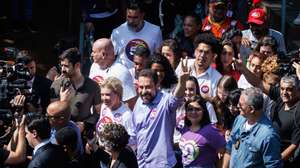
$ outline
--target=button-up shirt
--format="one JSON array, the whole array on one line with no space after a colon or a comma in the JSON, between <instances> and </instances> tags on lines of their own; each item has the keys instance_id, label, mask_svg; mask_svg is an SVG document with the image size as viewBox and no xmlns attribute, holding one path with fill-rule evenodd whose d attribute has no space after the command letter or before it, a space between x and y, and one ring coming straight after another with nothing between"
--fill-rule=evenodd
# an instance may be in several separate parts
<instances>
[{"instance_id":1,"label":"button-up shirt","mask_svg":"<svg viewBox=\"0 0 300 168\"><path fill-rule=\"evenodd\" d=\"M200 92L203 94L208 94L211 96L216 96L217 83L222 76L218 71L210 66L209 67L206 71L200 74L197 74L196 68L195 65L195 59L189 59L188 62L188 66L190 70L191 68L191 75L197 78L198 84L199 84ZM176 75L178 76L180 75L182 71L181 68L181 63L180 63L177 68L176 71Z\"/></svg>"},{"instance_id":2,"label":"button-up shirt","mask_svg":"<svg viewBox=\"0 0 300 168\"><path fill-rule=\"evenodd\" d=\"M158 91L154 99L151 103L147 104L143 104L141 98L138 99L134 109L132 118L134 131L136 135L137 145L137 155L138 163L139 167L144 168L167 168L172 167L176 164L176 160L175 155L173 149L173 135L176 122L176 110L177 108L183 100L182 98L178 98L172 95Z\"/></svg>"},{"instance_id":3,"label":"button-up shirt","mask_svg":"<svg viewBox=\"0 0 300 168\"><path fill-rule=\"evenodd\" d=\"M280 140L279 136L273 127L271 121L267 119L265 115L262 116L251 129L247 131L245 127L245 123L247 122L247 119L240 115L236 119L234 123L230 138L226 146L227 152L231 153L230 168L265 168L279 168L283 166L282 164L280 148Z\"/></svg>"}]
</instances>

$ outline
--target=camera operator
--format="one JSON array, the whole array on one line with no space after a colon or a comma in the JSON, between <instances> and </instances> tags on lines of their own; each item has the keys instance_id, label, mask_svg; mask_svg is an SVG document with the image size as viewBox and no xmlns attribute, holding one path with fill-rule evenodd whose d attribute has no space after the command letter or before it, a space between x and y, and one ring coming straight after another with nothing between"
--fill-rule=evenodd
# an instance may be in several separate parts
<instances>
[{"instance_id":1,"label":"camera operator","mask_svg":"<svg viewBox=\"0 0 300 168\"><path fill-rule=\"evenodd\" d=\"M47 107L50 102L50 87L52 82L50 80L43 76L38 75L36 72L36 63L35 61L28 51L24 50L18 53L16 59L16 64L21 63L25 65L25 66L28 70L30 74L30 78L27 82L28 90L31 95L32 99L28 101L32 104L39 107L35 107L37 108L41 107L44 115L46 112Z\"/></svg>"},{"instance_id":2,"label":"camera operator","mask_svg":"<svg viewBox=\"0 0 300 168\"><path fill-rule=\"evenodd\" d=\"M24 122L25 120L25 116L23 115L21 122L16 122L16 129L12 138L10 142L7 147L1 147L0 150L0 167L2 167L2 165L15 165L24 162L26 158L26 150L25 131L25 126Z\"/></svg>"}]
</instances>

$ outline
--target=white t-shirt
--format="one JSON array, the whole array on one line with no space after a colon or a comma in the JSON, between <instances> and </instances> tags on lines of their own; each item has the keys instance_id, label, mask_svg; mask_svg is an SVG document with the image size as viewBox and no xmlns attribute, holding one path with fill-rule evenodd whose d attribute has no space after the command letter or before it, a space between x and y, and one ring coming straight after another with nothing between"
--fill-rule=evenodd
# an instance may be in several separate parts
<instances>
[{"instance_id":1,"label":"white t-shirt","mask_svg":"<svg viewBox=\"0 0 300 168\"><path fill-rule=\"evenodd\" d=\"M139 32L135 32L129 29L126 22L121 25L112 31L111 38L115 51L116 55L118 55L118 59L120 59L121 63L127 67L129 69L133 67L133 53L135 50L137 46L142 45L148 48L151 52L151 53L155 52L157 48L159 48L162 42L162 35L161 31L159 27L146 21L144 21L144 26Z\"/></svg>"},{"instance_id":2,"label":"white t-shirt","mask_svg":"<svg viewBox=\"0 0 300 168\"><path fill-rule=\"evenodd\" d=\"M122 100L125 101L129 100L137 95L136 92L133 82L133 79L128 69L123 65L119 63L115 62L108 68L103 70L100 67L97 63L93 63L90 70L89 78L93 79L98 78L98 81L103 82L106 78L111 77L115 77L122 81L123 92L123 96Z\"/></svg>"},{"instance_id":3,"label":"white t-shirt","mask_svg":"<svg viewBox=\"0 0 300 168\"><path fill-rule=\"evenodd\" d=\"M208 68L204 73L197 75L196 70L194 65L195 59L188 59L188 68L191 69L191 75L197 78L201 94L207 94L212 97L216 96L217 83L222 76L218 71L211 67ZM175 72L178 78L182 71L181 68L181 62L177 67Z\"/></svg>"},{"instance_id":4,"label":"white t-shirt","mask_svg":"<svg viewBox=\"0 0 300 168\"><path fill-rule=\"evenodd\" d=\"M246 79L244 75L242 74L239 79L237 85L238 83L238 88L240 88L245 89L253 87Z\"/></svg>"},{"instance_id":5,"label":"white t-shirt","mask_svg":"<svg viewBox=\"0 0 300 168\"><path fill-rule=\"evenodd\" d=\"M111 123L115 123L123 125L127 131L129 135L133 135L133 129L131 120L132 116L132 112L123 102L122 105L117 109L113 111L103 104L101 105L101 109L99 119L97 123L97 132L104 124Z\"/></svg>"}]
</instances>

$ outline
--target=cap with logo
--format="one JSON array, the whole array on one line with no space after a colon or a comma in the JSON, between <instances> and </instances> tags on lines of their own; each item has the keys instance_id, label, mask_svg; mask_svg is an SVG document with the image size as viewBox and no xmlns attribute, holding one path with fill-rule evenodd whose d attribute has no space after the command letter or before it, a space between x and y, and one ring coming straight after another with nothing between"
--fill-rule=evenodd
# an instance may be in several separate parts
<instances>
[{"instance_id":1,"label":"cap with logo","mask_svg":"<svg viewBox=\"0 0 300 168\"><path fill-rule=\"evenodd\" d=\"M264 24L266 21L266 13L264 9L260 8L256 8L251 11L250 12L248 18L248 23L254 23L260 25Z\"/></svg>"}]
</instances>

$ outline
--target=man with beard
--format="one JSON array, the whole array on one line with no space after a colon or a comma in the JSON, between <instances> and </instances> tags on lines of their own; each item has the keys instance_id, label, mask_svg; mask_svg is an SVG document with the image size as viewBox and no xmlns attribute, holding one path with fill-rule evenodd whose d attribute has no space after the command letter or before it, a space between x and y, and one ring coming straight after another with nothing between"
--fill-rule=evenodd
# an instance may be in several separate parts
<instances>
[{"instance_id":1,"label":"man with beard","mask_svg":"<svg viewBox=\"0 0 300 168\"><path fill-rule=\"evenodd\" d=\"M51 101L54 101L60 98L61 101L69 101L70 105L71 113L71 120L76 122L81 131L93 129L97 121L98 117L98 113L100 110L100 90L96 82L93 81L93 80L83 76L81 72L81 59L79 51L77 48L71 48L64 51L60 56L60 61L62 76L57 79L53 83L51 87Z\"/></svg>"},{"instance_id":2,"label":"man with beard","mask_svg":"<svg viewBox=\"0 0 300 168\"><path fill-rule=\"evenodd\" d=\"M205 19L203 23L202 30L205 31L209 31L213 33L215 37L220 39L221 38L223 33L227 31L229 29L234 28L234 27L242 30L243 28L243 26L237 21L227 16L226 17L227 11L227 4L228 4L227 0L209 0L209 11L208 15Z\"/></svg>"},{"instance_id":3,"label":"man with beard","mask_svg":"<svg viewBox=\"0 0 300 168\"><path fill-rule=\"evenodd\" d=\"M26 68L27 68L30 75L30 77L27 81L27 85L29 88L28 90L31 95L32 93L32 98L30 103L36 108L37 108L41 107L44 115L46 112L47 107L50 102L50 87L52 82L48 79L43 76L38 75L36 72L36 62L27 50L23 50L18 53L16 60L16 64L24 64ZM34 113L35 111L39 109L35 109Z\"/></svg>"},{"instance_id":4,"label":"man with beard","mask_svg":"<svg viewBox=\"0 0 300 168\"><path fill-rule=\"evenodd\" d=\"M113 31L111 35L111 39L113 43L115 51L119 58L121 63L125 65L128 69L133 68L134 64L133 63L133 55L136 47L141 45L149 49L152 53L156 51L156 49L160 47L162 40L162 35L161 31L159 27L144 20L144 8L142 2L138 1L130 0L127 9L126 17L127 21L115 29Z\"/></svg>"},{"instance_id":5,"label":"man with beard","mask_svg":"<svg viewBox=\"0 0 300 168\"><path fill-rule=\"evenodd\" d=\"M261 8L256 8L251 11L250 12L248 18L248 23L250 27L251 28L243 31L242 32L243 36L242 37L242 47L240 53L241 51L241 56L244 57L242 53L246 54L247 56L246 57L250 54L251 50L255 48L257 45L258 41L262 39L265 36L269 36L273 37L276 41L278 46L277 51L279 53L278 55L286 54L286 50L285 43L283 36L281 33L275 30L268 27L267 18L265 10Z\"/></svg>"},{"instance_id":6,"label":"man with beard","mask_svg":"<svg viewBox=\"0 0 300 168\"><path fill-rule=\"evenodd\" d=\"M138 80L139 85L138 90L140 96L135 106L132 116L132 122L137 144L137 158L139 167L143 167L148 168L152 167L161 168L170 168L175 166L176 160L173 148L173 135L176 122L176 110L183 100L185 88L185 84L189 75L186 59L185 63L181 63L182 67L182 73L180 76L179 81L173 94L166 93L159 90L158 77L156 73L149 69L145 69L140 72Z\"/></svg>"}]
</instances>

